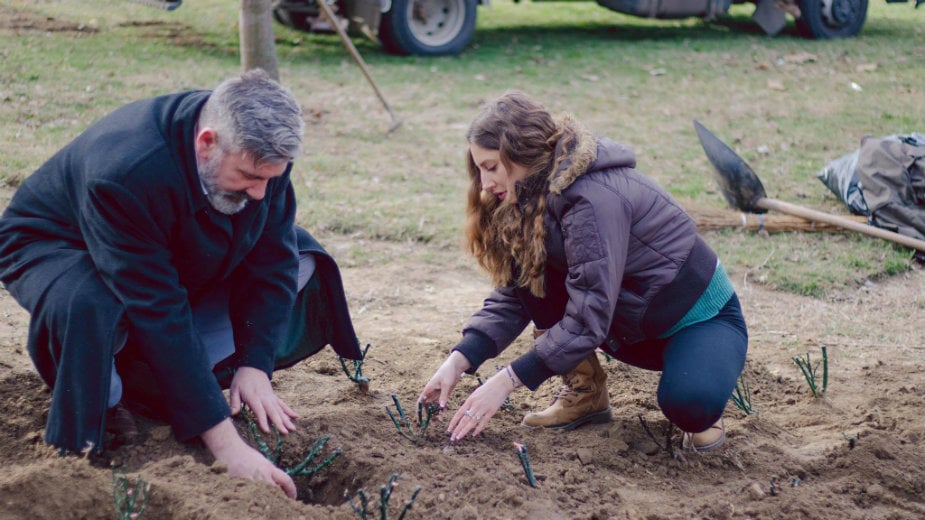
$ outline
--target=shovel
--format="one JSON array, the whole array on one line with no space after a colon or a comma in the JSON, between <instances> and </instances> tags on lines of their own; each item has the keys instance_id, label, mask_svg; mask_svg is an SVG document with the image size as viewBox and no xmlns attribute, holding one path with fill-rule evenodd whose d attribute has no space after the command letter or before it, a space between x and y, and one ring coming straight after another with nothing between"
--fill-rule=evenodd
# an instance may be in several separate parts
<instances>
[{"instance_id":1,"label":"shovel","mask_svg":"<svg viewBox=\"0 0 925 520\"><path fill-rule=\"evenodd\" d=\"M762 184L758 177L748 164L729 147L695 120L694 125L701 143L708 158L714 167L723 196L732 207L743 212L762 213L773 210L803 218L812 221L825 223L897 243L925 253L925 241L917 239L834 215L813 210L778 200L767 198Z\"/></svg>"},{"instance_id":2,"label":"shovel","mask_svg":"<svg viewBox=\"0 0 925 520\"><path fill-rule=\"evenodd\" d=\"M365 62L339 22L332 9L327 3L327 0L318 0L317 4L321 9L335 30L345 47L361 70L391 118L391 123L388 129L387 133L393 132L403 123L402 119L397 117L377 84L373 78Z\"/></svg>"}]
</instances>

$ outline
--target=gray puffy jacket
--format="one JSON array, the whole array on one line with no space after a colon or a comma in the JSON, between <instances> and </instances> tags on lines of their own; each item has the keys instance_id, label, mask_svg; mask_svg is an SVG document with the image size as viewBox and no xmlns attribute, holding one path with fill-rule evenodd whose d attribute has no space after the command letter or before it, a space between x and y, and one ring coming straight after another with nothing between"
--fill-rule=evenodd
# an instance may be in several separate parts
<instances>
[{"instance_id":1,"label":"gray puffy jacket","mask_svg":"<svg viewBox=\"0 0 925 520\"><path fill-rule=\"evenodd\" d=\"M463 328L463 339L456 347L472 364L472 373L487 359L496 356L518 337L532 320L537 328L548 328L548 332L535 340L535 347L512 363L515 372L528 388L535 389L547 378L573 370L587 356L607 341L612 345L636 343L663 334L684 317L710 283L717 266L717 256L696 233L695 223L664 189L634 169L636 160L629 149L611 140L577 132L579 138L560 168L550 176L546 218L546 299L535 298L526 288L510 286L496 288ZM548 300L566 302L564 307L548 304Z\"/></svg>"}]
</instances>

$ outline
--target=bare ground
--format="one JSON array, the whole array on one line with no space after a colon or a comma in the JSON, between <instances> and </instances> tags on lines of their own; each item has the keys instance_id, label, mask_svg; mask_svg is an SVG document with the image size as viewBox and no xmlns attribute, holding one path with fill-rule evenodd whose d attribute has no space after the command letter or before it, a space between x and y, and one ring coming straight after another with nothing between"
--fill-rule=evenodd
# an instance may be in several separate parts
<instances>
[{"instance_id":1,"label":"bare ground","mask_svg":"<svg viewBox=\"0 0 925 520\"><path fill-rule=\"evenodd\" d=\"M409 413L423 385L457 339L463 322L489 290L485 278L458 254L428 250L426 246L367 242L362 246L392 260L376 265L342 265L349 301L361 342L372 344L362 371L372 379L367 393L348 380L330 348L274 378L279 393L302 414L299 431L285 439L281 464L292 467L321 435L331 435L317 461L339 448L343 451L333 464L310 477L296 477L300 498L294 502L267 484L228 477L201 446L176 443L165 424L144 420L141 442L106 452L102 458L59 457L41 441L50 396L32 369L24 345L29 318L5 292L0 297L0 457L0 518L114 518L110 463L120 464L131 480L139 476L151 485L145 518L358 518L344 500L344 491L368 490L372 518L378 518L379 487L398 473L389 511L394 519L417 485L422 488L407 518L490 519L631 518L773 518L911 519L925 517L925 425L922 420L925 361L925 272L922 268L823 300L770 291L751 281L755 273L731 272L752 334L745 376L757 414L747 415L730 403L726 417L728 442L719 452L674 458L655 442L663 443L666 424L655 403L656 374L605 360L615 418L611 424L587 427L567 433L526 430L518 424L524 413L547 404L558 382L550 380L533 395L524 389L512 395L512 410L500 412L480 438L449 444L440 417L414 442L402 437L385 413L394 392ZM825 344L829 363L828 392L815 399L792 358L809 354L816 363ZM530 488L512 443L525 442L539 486ZM466 376L451 403L453 410L478 381ZM531 346L525 334L498 362L506 362ZM336 257L348 245L331 238L326 244ZM495 363L488 362L481 372L487 376Z\"/></svg>"}]
</instances>

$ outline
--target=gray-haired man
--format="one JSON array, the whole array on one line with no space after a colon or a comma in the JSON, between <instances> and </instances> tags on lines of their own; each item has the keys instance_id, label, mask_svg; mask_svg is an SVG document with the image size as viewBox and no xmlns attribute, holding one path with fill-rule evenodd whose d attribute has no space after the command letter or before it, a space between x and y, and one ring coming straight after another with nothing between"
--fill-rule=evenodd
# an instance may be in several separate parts
<instances>
[{"instance_id":1,"label":"gray-haired man","mask_svg":"<svg viewBox=\"0 0 925 520\"><path fill-rule=\"evenodd\" d=\"M294 225L295 197L289 178L293 160L299 155L303 128L300 107L290 92L258 70L223 82L213 91L184 92L131 103L102 118L56 154L21 185L0 220L0 281L31 315L28 349L38 371L53 393L45 440L63 450L103 449L107 420L130 429L122 402L165 418L181 441L200 437L216 459L227 464L231 474L276 482L291 498L297 494L292 480L241 439L229 418L246 402L266 432L272 423L283 434L295 428L296 413L274 393L269 380L273 370L293 364L330 343L343 358L361 358L336 265L307 232ZM230 407L221 387L230 388Z\"/></svg>"}]
</instances>

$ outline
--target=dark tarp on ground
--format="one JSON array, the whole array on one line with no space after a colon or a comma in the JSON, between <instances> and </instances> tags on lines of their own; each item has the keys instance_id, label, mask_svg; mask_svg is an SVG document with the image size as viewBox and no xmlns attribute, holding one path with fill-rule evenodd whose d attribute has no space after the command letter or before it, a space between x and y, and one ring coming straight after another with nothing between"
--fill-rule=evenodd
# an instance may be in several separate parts
<instances>
[{"instance_id":1,"label":"dark tarp on ground","mask_svg":"<svg viewBox=\"0 0 925 520\"><path fill-rule=\"evenodd\" d=\"M868 216L872 225L886 229L921 240L925 240L925 134L914 133L906 135L892 135L881 138L866 137L862 139L860 148L831 162L817 174L818 178L847 205L851 212Z\"/></svg>"}]
</instances>

